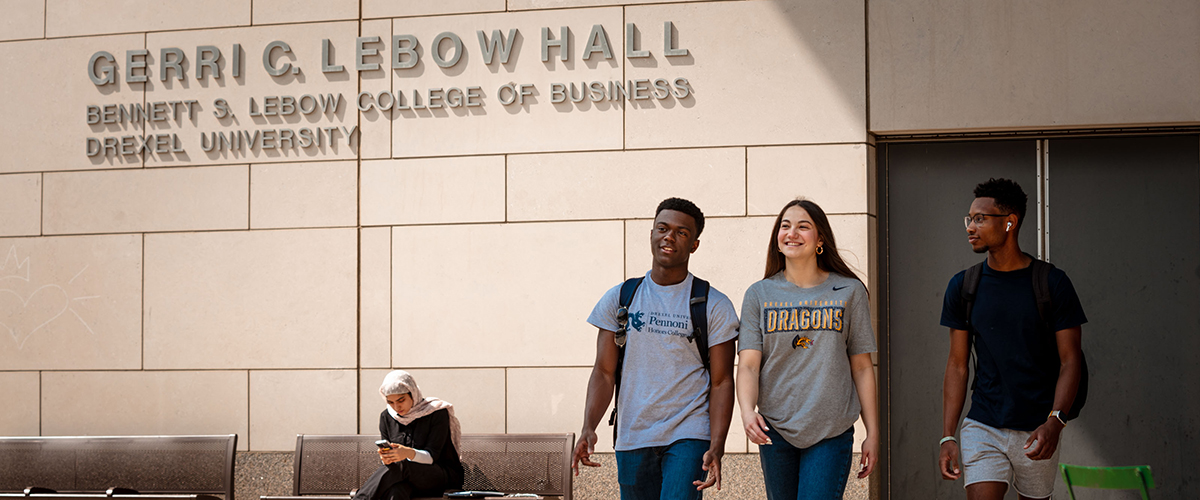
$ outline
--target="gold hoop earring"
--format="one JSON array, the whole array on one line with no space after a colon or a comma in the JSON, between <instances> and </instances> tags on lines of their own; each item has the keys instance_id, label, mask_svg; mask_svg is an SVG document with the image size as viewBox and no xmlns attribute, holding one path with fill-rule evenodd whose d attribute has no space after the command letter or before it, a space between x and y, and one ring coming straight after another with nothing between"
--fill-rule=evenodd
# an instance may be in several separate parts
<instances>
[{"instance_id":1,"label":"gold hoop earring","mask_svg":"<svg viewBox=\"0 0 1200 500\"><path fill-rule=\"evenodd\" d=\"M817 255L821 255L823 252L823 246L818 246L816 253Z\"/></svg>"}]
</instances>

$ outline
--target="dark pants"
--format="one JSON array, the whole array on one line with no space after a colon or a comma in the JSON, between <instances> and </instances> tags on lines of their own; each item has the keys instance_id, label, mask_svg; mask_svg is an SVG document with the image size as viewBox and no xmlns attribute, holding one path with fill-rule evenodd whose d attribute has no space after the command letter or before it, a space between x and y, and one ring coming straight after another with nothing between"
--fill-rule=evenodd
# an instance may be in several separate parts
<instances>
[{"instance_id":1,"label":"dark pants","mask_svg":"<svg viewBox=\"0 0 1200 500\"><path fill-rule=\"evenodd\" d=\"M773 444L759 446L767 499L774 500L842 499L851 466L854 428L852 427L842 434L821 441L808 448L801 449L792 446L772 427L766 432Z\"/></svg>"},{"instance_id":2,"label":"dark pants","mask_svg":"<svg viewBox=\"0 0 1200 500\"><path fill-rule=\"evenodd\" d=\"M691 439L682 439L669 445L616 452L618 480L622 500L700 500L701 492L697 491L693 481L704 480L707 473L702 469L704 453L710 448L710 441Z\"/></svg>"},{"instance_id":3,"label":"dark pants","mask_svg":"<svg viewBox=\"0 0 1200 500\"><path fill-rule=\"evenodd\" d=\"M373 473L355 495L354 500L409 500L414 496L428 496L441 497L449 480L444 469L436 465L419 463L408 461L402 461L382 466Z\"/></svg>"}]
</instances>

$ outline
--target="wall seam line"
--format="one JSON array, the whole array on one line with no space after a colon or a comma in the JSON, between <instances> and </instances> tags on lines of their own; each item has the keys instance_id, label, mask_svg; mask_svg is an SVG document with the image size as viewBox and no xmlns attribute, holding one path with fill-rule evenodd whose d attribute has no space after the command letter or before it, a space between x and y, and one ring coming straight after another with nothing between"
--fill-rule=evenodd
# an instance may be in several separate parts
<instances>
[{"instance_id":1,"label":"wall seam line","mask_svg":"<svg viewBox=\"0 0 1200 500\"><path fill-rule=\"evenodd\" d=\"M363 365L362 361L363 351L362 345L363 339L363 277L364 233L361 219L363 154L362 127L362 111L355 113L359 135L356 153L356 189L355 198L357 250L356 260L357 276L356 299L357 304L356 313L355 371L355 427L360 434L362 431L362 406L363 402L361 391ZM356 21L358 32L358 37L362 37L363 30L362 9L362 0L358 4L358 17ZM357 77L358 94L362 92L362 76L360 71Z\"/></svg>"},{"instance_id":2,"label":"wall seam line","mask_svg":"<svg viewBox=\"0 0 1200 500\"><path fill-rule=\"evenodd\" d=\"M44 392L43 371L38 371L38 387L39 391L38 396L38 406L39 410L38 419L38 436L44 435L43 427L44 409L43 398Z\"/></svg>"},{"instance_id":3,"label":"wall seam line","mask_svg":"<svg viewBox=\"0 0 1200 500\"><path fill-rule=\"evenodd\" d=\"M146 343L145 335L147 327L146 300L146 251L146 236L143 232L141 235L141 312L141 344L140 369L145 371Z\"/></svg>"}]
</instances>

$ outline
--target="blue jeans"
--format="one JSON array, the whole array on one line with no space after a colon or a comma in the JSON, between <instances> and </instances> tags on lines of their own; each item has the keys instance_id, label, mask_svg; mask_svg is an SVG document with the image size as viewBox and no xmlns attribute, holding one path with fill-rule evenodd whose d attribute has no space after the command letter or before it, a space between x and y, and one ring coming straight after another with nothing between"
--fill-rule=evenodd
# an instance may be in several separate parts
<instances>
[{"instance_id":1,"label":"blue jeans","mask_svg":"<svg viewBox=\"0 0 1200 500\"><path fill-rule=\"evenodd\" d=\"M796 448L787 441L770 425L767 433L773 444L759 447L766 492L768 500L823 500L842 499L851 465L854 427L839 435L823 440L808 448Z\"/></svg>"},{"instance_id":2,"label":"blue jeans","mask_svg":"<svg viewBox=\"0 0 1200 500\"><path fill-rule=\"evenodd\" d=\"M701 498L701 494L692 483L697 480L703 480L707 474L702 468L703 456L710 446L710 441L691 439L683 439L666 446L652 447L616 452L618 480L622 500L697 500Z\"/></svg>"}]
</instances>

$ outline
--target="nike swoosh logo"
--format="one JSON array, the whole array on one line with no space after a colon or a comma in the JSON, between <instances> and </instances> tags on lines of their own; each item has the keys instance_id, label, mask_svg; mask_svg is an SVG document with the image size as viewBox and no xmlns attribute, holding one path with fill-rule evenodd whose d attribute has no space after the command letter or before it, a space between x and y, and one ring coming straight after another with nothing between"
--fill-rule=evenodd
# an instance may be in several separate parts
<instances>
[{"instance_id":1,"label":"nike swoosh logo","mask_svg":"<svg viewBox=\"0 0 1200 500\"><path fill-rule=\"evenodd\" d=\"M834 291L840 290L846 288L847 286L836 287L836 286L831 289Z\"/></svg>"}]
</instances>

